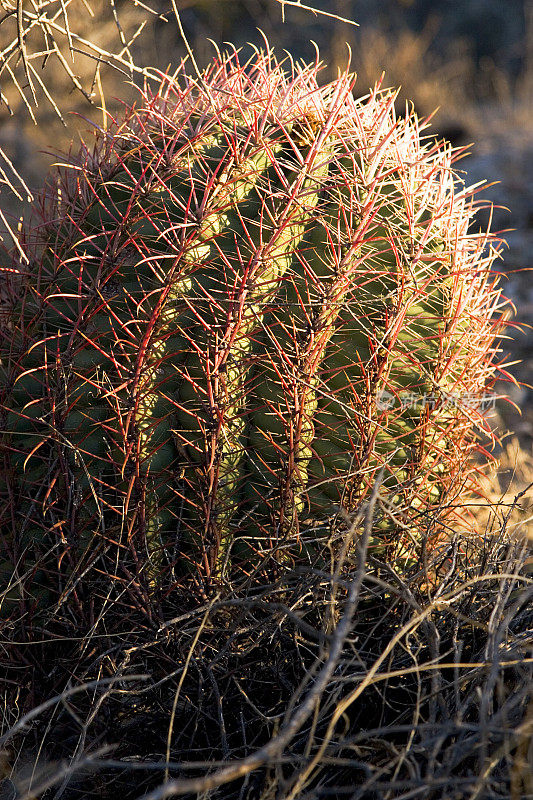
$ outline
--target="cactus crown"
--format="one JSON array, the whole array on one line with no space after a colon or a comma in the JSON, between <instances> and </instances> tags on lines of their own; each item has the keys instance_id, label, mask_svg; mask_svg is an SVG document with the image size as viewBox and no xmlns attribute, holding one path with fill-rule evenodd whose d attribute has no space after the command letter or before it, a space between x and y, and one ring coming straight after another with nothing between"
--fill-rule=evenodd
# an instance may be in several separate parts
<instances>
[{"instance_id":1,"label":"cactus crown","mask_svg":"<svg viewBox=\"0 0 533 800\"><path fill-rule=\"evenodd\" d=\"M393 93L376 90L360 101L353 98L354 77L346 72L325 87L318 84L319 65L278 64L269 50L241 64L237 52L219 56L198 81L181 67L176 76L163 75L156 91L145 90L140 103L55 169L20 245L28 265L15 252L3 325L2 362L5 473L3 518L14 557L53 550L58 567L80 573L98 559L114 559L114 576L138 576L139 586L191 578L204 584L235 569L258 570L266 553L277 562L311 558L318 539L344 527L341 511L358 509L381 474L380 496L395 522L376 516L375 544L397 554L412 552L412 532L424 512L440 507L440 519L450 513L469 472L468 457L475 444L473 430L486 422L475 401L494 377L503 300L490 267L497 253L489 232L470 233L476 203L454 173L452 147L421 136L424 126L412 111L397 119Z\"/></svg>"}]
</instances>

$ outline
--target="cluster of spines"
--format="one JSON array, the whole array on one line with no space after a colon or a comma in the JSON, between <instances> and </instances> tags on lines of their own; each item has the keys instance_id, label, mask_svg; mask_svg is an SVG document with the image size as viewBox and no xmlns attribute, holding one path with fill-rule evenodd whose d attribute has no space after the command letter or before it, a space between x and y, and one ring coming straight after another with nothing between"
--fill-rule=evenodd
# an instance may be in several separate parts
<instances>
[{"instance_id":1,"label":"cluster of spines","mask_svg":"<svg viewBox=\"0 0 533 800\"><path fill-rule=\"evenodd\" d=\"M396 120L393 95L376 93L356 102L348 73L326 88L317 84L318 67L294 67L287 75L268 52L241 66L236 54L219 58L200 80L163 76L159 90L143 95L143 103L56 172L40 207L40 220L21 243L30 258L29 276L14 280L9 325L2 348L7 475L22 471L4 490L3 523L67 543L83 541L88 553L94 533L129 553L135 570L156 583L169 563L209 580L233 561L256 562L269 547L289 549L306 525L358 507L383 468L383 496L405 530L417 515L451 501L473 444L472 429L484 421L478 409L450 408L446 398L480 394L494 373L501 295L489 270L495 254L489 235L468 233L475 207L470 191L458 189L449 146L423 142L415 114ZM402 409L403 394L433 394L434 405ZM378 399L384 389L393 400L392 408L380 408Z\"/></svg>"}]
</instances>

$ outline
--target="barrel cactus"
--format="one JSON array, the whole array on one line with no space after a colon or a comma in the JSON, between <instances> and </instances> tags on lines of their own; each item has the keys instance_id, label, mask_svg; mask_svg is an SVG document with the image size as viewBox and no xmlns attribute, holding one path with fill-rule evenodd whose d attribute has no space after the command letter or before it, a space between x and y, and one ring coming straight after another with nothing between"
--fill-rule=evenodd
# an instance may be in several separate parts
<instances>
[{"instance_id":1,"label":"barrel cactus","mask_svg":"<svg viewBox=\"0 0 533 800\"><path fill-rule=\"evenodd\" d=\"M278 566L312 558L316 541L344 528L348 514L360 508L379 477L381 505L376 509L372 544L398 563L416 550L427 511L445 524L468 480L475 428L485 423L478 401L495 376L502 300L491 266L497 251L488 232L470 232L476 204L454 172L451 146L420 134L425 127L411 110L397 119L393 93L376 90L361 100L353 99L353 78L347 72L328 85L318 84L319 65L278 64L271 53L258 53L244 64L235 52L218 57L200 78L190 78L183 67L151 91L146 89L122 117L56 165L5 272L0 377L3 440L2 527L11 562L34 570L51 561L71 579L112 548L115 578L149 588L189 580L204 588L237 571L246 575L270 561Z\"/></svg>"}]
</instances>

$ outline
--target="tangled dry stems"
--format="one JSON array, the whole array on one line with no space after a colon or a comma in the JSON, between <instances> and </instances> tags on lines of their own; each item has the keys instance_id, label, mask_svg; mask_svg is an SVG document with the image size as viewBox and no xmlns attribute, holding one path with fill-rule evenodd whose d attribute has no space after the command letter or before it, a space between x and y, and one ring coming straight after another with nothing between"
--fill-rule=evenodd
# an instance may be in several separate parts
<instances>
[{"instance_id":1,"label":"tangled dry stems","mask_svg":"<svg viewBox=\"0 0 533 800\"><path fill-rule=\"evenodd\" d=\"M532 745L531 693L533 629L531 563L524 545L501 529L478 541L458 535L402 578L367 550L375 493L362 514L354 519L330 572L312 567L286 572L270 585L222 587L204 604L175 595L149 617L111 604L94 624L82 629L64 607L56 608L42 628L13 631L4 623L2 651L11 655L4 695L5 784L17 786L18 797L122 797L155 800L176 796L252 799L349 797L355 800L426 798L525 799L532 791L528 766Z\"/></svg>"}]
</instances>

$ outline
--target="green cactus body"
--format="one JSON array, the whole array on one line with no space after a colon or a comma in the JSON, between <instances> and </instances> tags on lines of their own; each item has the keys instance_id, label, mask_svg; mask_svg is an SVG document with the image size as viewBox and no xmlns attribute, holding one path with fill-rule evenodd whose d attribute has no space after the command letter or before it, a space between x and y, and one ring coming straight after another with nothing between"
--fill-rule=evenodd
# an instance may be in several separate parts
<instances>
[{"instance_id":1,"label":"green cactus body","mask_svg":"<svg viewBox=\"0 0 533 800\"><path fill-rule=\"evenodd\" d=\"M345 524L339 512L359 509L382 471L381 506L376 513L373 546L411 558L420 515L445 503L462 475L480 414L446 402L448 397L480 393L493 377L501 298L489 271L496 252L467 231L474 210L466 192L456 190L450 148L423 145L416 117L395 121L391 95L374 93L362 101L353 100L351 78L345 74L328 87L318 87L314 67L285 75L269 56L257 54L254 69L240 67L236 54L223 58L194 86L166 77L140 109L131 109L122 123L57 171L37 211L38 224L25 230L20 245L28 254L31 269L14 284L1 346L4 471L2 524L16 553L23 538L35 552L65 552L79 574L96 547L102 558L114 547L116 580L134 580L150 592L178 579L206 585L239 569L250 575L267 555L282 565L317 553L307 531Z\"/></svg>"},{"instance_id":2,"label":"green cactus body","mask_svg":"<svg viewBox=\"0 0 533 800\"><path fill-rule=\"evenodd\" d=\"M214 249L220 248L224 230L233 230L242 209L239 208L251 193L270 165L270 159L279 147L273 147L272 154L262 148L255 148L255 152L238 167L236 175L232 175L228 184L223 185L215 201L223 210L218 209L201 224L191 246L184 255L184 263L192 267L200 261L211 262ZM221 517L228 519L232 512L230 499L235 490L239 474L239 464L242 454L242 444L240 440L242 421L236 412L233 419L225 425L220 437L218 482L224 487L217 500L224 505L223 514L219 515L216 525L221 531L214 534L220 541L223 537L224 524ZM159 339L149 341L151 363L158 365L165 359L168 350L172 355L176 349L176 342L168 349L165 335L179 329L179 317L176 313L176 301L187 295L190 303L193 296L200 305L202 301L202 293L199 286L195 291L195 277L181 279L169 288L168 294L160 299L160 310L153 330ZM148 366L147 375L141 386L141 398L137 407L140 458L145 461L154 442L154 418L158 418L157 407L163 401L153 389L157 386L159 366L152 368ZM243 385L246 375L246 366L237 360L225 370L227 391L233 393L242 403ZM239 330L239 349L247 354L250 344L248 335L256 325L256 315L259 309L253 306L248 309L248 318ZM159 534L162 523L161 516L152 512L147 529L148 548L160 548L162 543ZM189 412L187 420L183 420L188 439L202 435L199 427L195 435L189 424L194 418ZM224 347L221 341L215 373L223 362L219 354ZM212 292L217 292L215 275L211 275ZM214 386L213 402L221 403L220 399L216 397L217 391ZM166 457L166 452L158 452L157 458ZM190 453L190 461L194 463L194 455ZM205 283L206 277L205 271L201 277ZM277 279L274 274L269 280ZM188 362L189 376L191 366ZM231 335L231 327L227 334Z\"/></svg>"}]
</instances>

